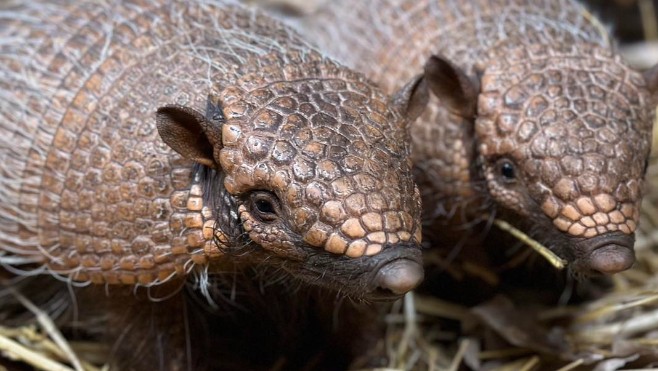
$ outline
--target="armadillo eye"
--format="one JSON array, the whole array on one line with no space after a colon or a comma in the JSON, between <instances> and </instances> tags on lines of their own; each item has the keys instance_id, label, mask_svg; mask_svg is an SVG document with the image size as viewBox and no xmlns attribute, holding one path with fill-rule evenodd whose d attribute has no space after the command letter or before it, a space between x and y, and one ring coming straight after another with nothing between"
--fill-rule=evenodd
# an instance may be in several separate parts
<instances>
[{"instance_id":1,"label":"armadillo eye","mask_svg":"<svg viewBox=\"0 0 658 371\"><path fill-rule=\"evenodd\" d=\"M499 172L501 176L506 182L510 182L515 180L516 178L516 172L514 164L510 161L506 159L499 161Z\"/></svg>"},{"instance_id":2,"label":"armadillo eye","mask_svg":"<svg viewBox=\"0 0 658 371\"><path fill-rule=\"evenodd\" d=\"M250 198L252 207L251 208L253 213L260 219L268 222L276 220L278 218L279 208L279 202L276 196L270 192L262 191L257 191L252 193Z\"/></svg>"},{"instance_id":3,"label":"armadillo eye","mask_svg":"<svg viewBox=\"0 0 658 371\"><path fill-rule=\"evenodd\" d=\"M271 213L271 214L275 213L274 208L274 207L269 201L265 200L257 200L255 204L259 212L264 213Z\"/></svg>"}]
</instances>

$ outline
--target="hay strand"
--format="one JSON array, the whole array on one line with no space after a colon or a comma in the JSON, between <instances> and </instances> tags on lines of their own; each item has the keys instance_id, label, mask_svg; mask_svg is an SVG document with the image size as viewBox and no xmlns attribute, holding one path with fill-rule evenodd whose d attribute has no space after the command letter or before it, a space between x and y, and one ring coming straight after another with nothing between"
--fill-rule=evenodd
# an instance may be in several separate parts
<instances>
[{"instance_id":1,"label":"hay strand","mask_svg":"<svg viewBox=\"0 0 658 371\"><path fill-rule=\"evenodd\" d=\"M559 257L540 243L507 222L500 219L494 219L494 224L500 229L509 233L536 251L556 268L561 270L565 268L567 264L565 260Z\"/></svg>"}]
</instances>

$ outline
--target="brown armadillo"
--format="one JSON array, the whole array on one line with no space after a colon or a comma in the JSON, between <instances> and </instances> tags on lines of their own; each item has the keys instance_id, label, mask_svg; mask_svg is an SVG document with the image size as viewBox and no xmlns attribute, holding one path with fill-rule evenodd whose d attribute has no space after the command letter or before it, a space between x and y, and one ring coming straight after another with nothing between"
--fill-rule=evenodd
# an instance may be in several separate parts
<instances>
[{"instance_id":1,"label":"brown armadillo","mask_svg":"<svg viewBox=\"0 0 658 371\"><path fill-rule=\"evenodd\" d=\"M92 283L118 293L143 285L155 290L194 272L208 286L214 272L224 272L241 263L261 272L255 287L276 285L282 274L308 286L324 288L330 303L316 300L314 305L330 313L338 294L363 301L396 299L417 285L423 276L420 258L420 194L412 179L408 123L420 113L430 94L418 77L391 99L364 77L328 59L288 28L265 16L228 1L182 1L136 0L118 3L93 1L4 3L0 17L0 265L17 275L50 274L71 282ZM183 312L154 308L144 309L150 321L134 322L142 315L129 313L131 323L111 329L120 332L119 356L154 356L140 348L127 345L143 339L154 348L188 322ZM119 314L132 306L129 295L120 299L109 297ZM166 356L179 342L171 340L157 353ZM86 305L103 298L92 295ZM263 308L286 307L285 302ZM269 295L272 300L292 295Z\"/></svg>"},{"instance_id":2,"label":"brown armadillo","mask_svg":"<svg viewBox=\"0 0 658 371\"><path fill-rule=\"evenodd\" d=\"M399 296L417 284L422 274L419 268L419 194L412 180L405 130L408 111L418 111L423 96L413 83L391 102L363 77L323 57L295 33L264 16L215 2L188 5L147 0L128 2L116 8L93 3L23 5L5 10L2 29L0 125L2 176L0 182L0 262L11 270L41 266L51 273L66 276L75 281L112 284L153 285L208 265L242 243L259 247L253 255L285 261L285 269L298 278L341 289L357 296ZM194 172L193 161L204 166L202 170Z\"/></svg>"},{"instance_id":3,"label":"brown armadillo","mask_svg":"<svg viewBox=\"0 0 658 371\"><path fill-rule=\"evenodd\" d=\"M580 4L572 0L369 0L357 2L334 1L308 23L302 22L305 32L338 59L367 74L390 91L424 65L428 82L438 99L433 99L427 112L412 126L413 156L423 199L425 217L431 227L426 229L426 242L433 243L446 238L442 225L487 220L493 216L508 221L572 263L572 271L580 273L601 272L610 274L628 269L634 262L634 233L637 227L654 114L653 94L658 84L658 76L653 70L643 75L629 68L616 53L605 30ZM476 229L460 227L459 236L479 234L489 226L481 222Z\"/></svg>"}]
</instances>

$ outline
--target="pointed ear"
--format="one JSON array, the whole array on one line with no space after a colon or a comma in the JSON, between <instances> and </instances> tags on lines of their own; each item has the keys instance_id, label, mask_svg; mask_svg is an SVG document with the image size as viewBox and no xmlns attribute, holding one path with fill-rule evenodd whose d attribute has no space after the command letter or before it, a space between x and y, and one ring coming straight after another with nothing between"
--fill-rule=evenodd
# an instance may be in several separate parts
<instances>
[{"instance_id":1,"label":"pointed ear","mask_svg":"<svg viewBox=\"0 0 658 371\"><path fill-rule=\"evenodd\" d=\"M405 115L409 122L412 122L420 116L424 111L429 101L429 89L426 81L423 75L418 75L403 87L393 96L391 101L394 106L398 108L399 112Z\"/></svg>"},{"instance_id":2,"label":"pointed ear","mask_svg":"<svg viewBox=\"0 0 658 371\"><path fill-rule=\"evenodd\" d=\"M643 72L643 73L647 86L648 90L651 92L654 97L658 96L658 64Z\"/></svg>"},{"instance_id":3,"label":"pointed ear","mask_svg":"<svg viewBox=\"0 0 658 371\"><path fill-rule=\"evenodd\" d=\"M479 83L470 78L463 70L444 57L439 55L434 55L429 58L425 65L425 76L432 92L448 110L461 116L467 118L475 117L479 90Z\"/></svg>"},{"instance_id":4,"label":"pointed ear","mask_svg":"<svg viewBox=\"0 0 658 371\"><path fill-rule=\"evenodd\" d=\"M212 103L213 99L209 97L205 116L191 108L178 105L167 105L158 109L156 115L157 129L164 142L184 157L204 165L215 169L219 167L218 163L215 161L214 152L222 147L221 134L222 124L224 120L220 107Z\"/></svg>"}]
</instances>

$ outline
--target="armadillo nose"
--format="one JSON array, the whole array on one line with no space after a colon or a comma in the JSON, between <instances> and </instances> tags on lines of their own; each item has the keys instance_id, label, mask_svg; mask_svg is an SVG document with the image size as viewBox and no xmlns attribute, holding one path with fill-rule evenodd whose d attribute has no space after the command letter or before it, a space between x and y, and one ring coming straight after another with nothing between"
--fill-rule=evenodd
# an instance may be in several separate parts
<instances>
[{"instance_id":1,"label":"armadillo nose","mask_svg":"<svg viewBox=\"0 0 658 371\"><path fill-rule=\"evenodd\" d=\"M407 259L397 259L383 266L378 272L375 279L378 288L389 291L396 295L403 295L418 286L424 278L424 271L422 266L418 262Z\"/></svg>"},{"instance_id":2,"label":"armadillo nose","mask_svg":"<svg viewBox=\"0 0 658 371\"><path fill-rule=\"evenodd\" d=\"M614 274L629 269L635 261L634 249L614 244L610 244L598 248L591 253L590 260L591 269L606 274Z\"/></svg>"},{"instance_id":3,"label":"armadillo nose","mask_svg":"<svg viewBox=\"0 0 658 371\"><path fill-rule=\"evenodd\" d=\"M635 239L633 234L629 235L618 232L604 234L590 239L586 243L589 247L590 251L588 259L589 269L605 274L614 274L629 269L635 261L635 256L633 248Z\"/></svg>"}]
</instances>

